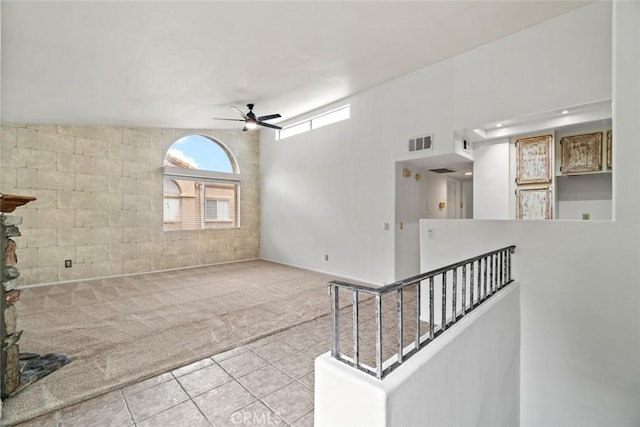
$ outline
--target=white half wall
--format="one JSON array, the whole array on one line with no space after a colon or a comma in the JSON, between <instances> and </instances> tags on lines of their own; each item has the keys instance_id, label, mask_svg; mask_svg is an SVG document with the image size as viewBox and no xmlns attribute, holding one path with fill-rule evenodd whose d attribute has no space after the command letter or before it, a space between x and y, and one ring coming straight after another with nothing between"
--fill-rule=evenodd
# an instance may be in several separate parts
<instances>
[{"instance_id":1,"label":"white half wall","mask_svg":"<svg viewBox=\"0 0 640 427\"><path fill-rule=\"evenodd\" d=\"M328 352L315 360L315 426L319 427L432 426L472 426L513 427L519 424L520 356L520 289L518 283L513 283L490 299L380 381L331 358Z\"/></svg>"},{"instance_id":2,"label":"white half wall","mask_svg":"<svg viewBox=\"0 0 640 427\"><path fill-rule=\"evenodd\" d=\"M640 367L637 363L640 316L635 308L640 291L634 277L638 270L637 231L631 240L626 235L630 230L613 222L583 221L479 221L421 220L421 259L423 269L428 270L511 244L517 245L513 260L513 276L522 286L522 330L521 425L533 427L551 425L574 426L630 426L640 424L640 411L637 406L640 389ZM428 228L434 229L433 238L429 239L427 233Z\"/></svg>"}]
</instances>

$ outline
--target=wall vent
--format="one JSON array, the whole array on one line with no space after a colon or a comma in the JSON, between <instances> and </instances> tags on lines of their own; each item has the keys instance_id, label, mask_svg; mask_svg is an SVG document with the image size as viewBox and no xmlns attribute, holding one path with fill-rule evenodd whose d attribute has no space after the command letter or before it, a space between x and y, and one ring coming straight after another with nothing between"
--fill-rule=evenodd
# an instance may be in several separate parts
<instances>
[{"instance_id":1,"label":"wall vent","mask_svg":"<svg viewBox=\"0 0 640 427\"><path fill-rule=\"evenodd\" d=\"M426 135L420 136L409 139L408 146L408 152L414 152L428 150L432 149L433 134L428 134Z\"/></svg>"},{"instance_id":2,"label":"wall vent","mask_svg":"<svg viewBox=\"0 0 640 427\"><path fill-rule=\"evenodd\" d=\"M456 171L446 168L437 168L435 169L430 169L431 172L440 173L452 173Z\"/></svg>"}]
</instances>

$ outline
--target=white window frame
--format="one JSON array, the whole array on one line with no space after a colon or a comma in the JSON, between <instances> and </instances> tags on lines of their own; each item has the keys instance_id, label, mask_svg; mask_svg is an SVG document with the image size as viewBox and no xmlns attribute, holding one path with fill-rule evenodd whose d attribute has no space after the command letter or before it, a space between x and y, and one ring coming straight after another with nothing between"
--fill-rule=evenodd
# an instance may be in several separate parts
<instances>
[{"instance_id":1,"label":"white window frame","mask_svg":"<svg viewBox=\"0 0 640 427\"><path fill-rule=\"evenodd\" d=\"M241 228L240 205L240 186L242 178L240 174L232 173L209 171L193 169L187 169L169 166L162 167L163 178L166 179L201 181L204 185L202 186L203 200L205 200L205 187L207 183L232 184L235 186L235 226L229 228ZM213 222L218 220L206 220L204 211L202 213L201 222ZM203 201L201 209L205 209L205 204ZM233 222L233 217L227 222ZM202 225L200 229L206 229Z\"/></svg>"},{"instance_id":2,"label":"white window frame","mask_svg":"<svg viewBox=\"0 0 640 427\"><path fill-rule=\"evenodd\" d=\"M276 132L276 140L281 140L303 133L342 121L350 119L350 103L333 109L296 123L284 127L280 130ZM335 120L330 118L335 115Z\"/></svg>"},{"instance_id":3,"label":"white window frame","mask_svg":"<svg viewBox=\"0 0 640 427\"><path fill-rule=\"evenodd\" d=\"M204 216L205 222L232 222L231 209L232 204L230 198L226 197L214 196L216 197L205 197L204 200L205 201L204 206L205 214ZM209 202L216 202L216 218L209 218L207 207ZM226 203L226 218L219 218L218 212L220 202Z\"/></svg>"}]
</instances>

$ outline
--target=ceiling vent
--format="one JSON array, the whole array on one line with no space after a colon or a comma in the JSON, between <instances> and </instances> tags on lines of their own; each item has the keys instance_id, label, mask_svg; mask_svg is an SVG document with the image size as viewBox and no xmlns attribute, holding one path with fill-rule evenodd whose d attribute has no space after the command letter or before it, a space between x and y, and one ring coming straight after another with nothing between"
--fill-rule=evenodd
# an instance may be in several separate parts
<instances>
[{"instance_id":1,"label":"ceiling vent","mask_svg":"<svg viewBox=\"0 0 640 427\"><path fill-rule=\"evenodd\" d=\"M440 173L452 173L456 171L446 168L437 168L435 169L430 169L431 172Z\"/></svg>"},{"instance_id":2,"label":"ceiling vent","mask_svg":"<svg viewBox=\"0 0 640 427\"><path fill-rule=\"evenodd\" d=\"M425 135L409 139L408 146L408 152L415 152L427 150L432 150L432 144L433 136L434 135L430 134Z\"/></svg>"}]
</instances>

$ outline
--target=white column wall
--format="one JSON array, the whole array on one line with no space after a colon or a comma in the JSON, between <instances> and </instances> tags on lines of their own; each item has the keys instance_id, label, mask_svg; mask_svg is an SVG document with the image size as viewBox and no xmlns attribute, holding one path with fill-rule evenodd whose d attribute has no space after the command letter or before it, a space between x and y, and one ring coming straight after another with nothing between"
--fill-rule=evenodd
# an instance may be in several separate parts
<instances>
[{"instance_id":1,"label":"white column wall","mask_svg":"<svg viewBox=\"0 0 640 427\"><path fill-rule=\"evenodd\" d=\"M611 69L610 3L603 2L590 5L440 63L417 71L344 100L351 105L351 119L276 142L272 131L261 134L261 257L371 282L381 283L395 280L395 229L384 230L384 222L395 224L395 163L410 158L405 150L408 137L429 133L434 135L434 155L454 152L453 130L471 127L480 123L610 98Z\"/></svg>"},{"instance_id":2,"label":"white column wall","mask_svg":"<svg viewBox=\"0 0 640 427\"><path fill-rule=\"evenodd\" d=\"M508 140L476 145L474 152L474 167L473 184L474 196L473 219L509 219L510 211L510 154Z\"/></svg>"}]
</instances>

